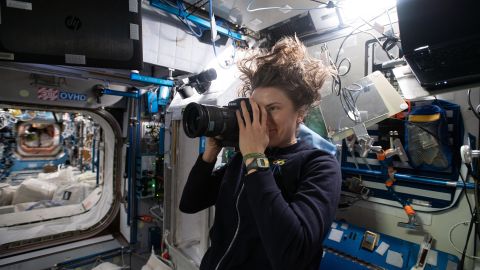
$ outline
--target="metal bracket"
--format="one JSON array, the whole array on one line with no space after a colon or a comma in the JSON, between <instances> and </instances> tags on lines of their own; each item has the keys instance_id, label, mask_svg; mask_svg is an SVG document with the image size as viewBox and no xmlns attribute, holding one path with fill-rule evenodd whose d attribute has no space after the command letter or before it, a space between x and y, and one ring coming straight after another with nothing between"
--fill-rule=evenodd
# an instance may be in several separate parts
<instances>
[{"instance_id":1,"label":"metal bracket","mask_svg":"<svg viewBox=\"0 0 480 270\"><path fill-rule=\"evenodd\" d=\"M179 9L163 3L158 0L150 0L150 5L154 7L162 10L169 13L177 16L181 16L181 12ZM216 30L220 33L229 37L236 40L245 41L246 39L244 35L218 25L216 25ZM194 15L190 14L186 19L205 28L211 29L210 21Z\"/></svg>"}]
</instances>

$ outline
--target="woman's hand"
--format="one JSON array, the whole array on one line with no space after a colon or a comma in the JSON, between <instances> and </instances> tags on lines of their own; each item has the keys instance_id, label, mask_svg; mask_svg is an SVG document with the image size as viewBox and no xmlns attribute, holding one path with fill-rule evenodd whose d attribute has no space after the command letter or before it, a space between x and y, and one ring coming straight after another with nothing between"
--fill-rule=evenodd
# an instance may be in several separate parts
<instances>
[{"instance_id":1,"label":"woman's hand","mask_svg":"<svg viewBox=\"0 0 480 270\"><path fill-rule=\"evenodd\" d=\"M243 156L250 153L264 153L267 146L268 146L269 140L267 124L267 113L265 108L258 105L251 97L249 100L252 108L253 118L252 122L250 120L251 118L244 101L241 102L241 106L242 112L236 110L236 115L239 128L239 147L241 152ZM241 114L246 121L244 122L241 117Z\"/></svg>"},{"instance_id":2,"label":"woman's hand","mask_svg":"<svg viewBox=\"0 0 480 270\"><path fill-rule=\"evenodd\" d=\"M202 156L203 161L210 163L214 162L216 159L222 148L220 142L216 139L212 137L207 137L206 139L206 143L205 150Z\"/></svg>"}]
</instances>

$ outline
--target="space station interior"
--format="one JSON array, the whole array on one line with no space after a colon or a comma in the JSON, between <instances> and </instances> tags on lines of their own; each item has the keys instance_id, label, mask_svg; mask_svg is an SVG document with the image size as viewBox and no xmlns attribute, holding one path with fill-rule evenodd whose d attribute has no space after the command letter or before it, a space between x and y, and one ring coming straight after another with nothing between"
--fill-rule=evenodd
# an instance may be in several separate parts
<instances>
[{"instance_id":1,"label":"space station interior","mask_svg":"<svg viewBox=\"0 0 480 270\"><path fill-rule=\"evenodd\" d=\"M144 270L253 269L436 269L441 270L480 269L479 147L480 125L480 39L479 2L475 0L246 0L131 0L79 1L1 0L0 5L0 269L140 269ZM306 84L321 95L294 129L294 145L301 144L330 158L338 167L338 182L333 172L322 180L338 185L338 194L327 199L314 197L316 186L303 194L298 181L290 199L274 173L290 168L288 159L273 159L267 151L246 156L243 134L257 122L268 127L272 112L262 120L262 102L254 103L256 90L271 87L284 91L280 83L255 88L251 82L252 99L243 99L246 82L244 58L267 52L289 37L328 72L318 89ZM213 180L217 172L228 173L242 154L241 185L226 207L220 205L228 182L220 184L211 202L199 211L185 211L185 198L206 165ZM282 203L282 215L267 218L256 216L258 209L241 206L243 196L253 201L252 179L271 171L274 187ZM313 207L316 203L334 206L334 214L319 213L315 220L305 221L300 203ZM291 239L296 237L281 230L283 224L293 219L306 239L299 252ZM277 247L271 247L270 231L262 231L261 222L266 222L275 233ZM196 187L198 197L208 197L204 183ZM288 83L287 74L277 74L277 81ZM259 236L254 240L238 240L249 233ZM216 146L219 150L215 159L206 158ZM252 218L251 227L241 224L241 219ZM253 114L250 126L244 113L244 109ZM281 246L288 246L287 252L274 256ZM267 130L271 145L275 135ZM273 206L263 214L275 213ZM283 213L294 211L293 217Z\"/></svg>"}]
</instances>

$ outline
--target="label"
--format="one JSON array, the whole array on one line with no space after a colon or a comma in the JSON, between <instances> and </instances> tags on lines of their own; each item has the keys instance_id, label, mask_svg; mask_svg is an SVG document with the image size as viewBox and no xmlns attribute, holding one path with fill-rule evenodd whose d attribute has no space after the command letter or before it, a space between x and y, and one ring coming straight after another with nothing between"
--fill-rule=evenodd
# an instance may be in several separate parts
<instances>
[{"instance_id":1,"label":"label","mask_svg":"<svg viewBox=\"0 0 480 270\"><path fill-rule=\"evenodd\" d=\"M41 100L52 101L60 100L79 101L86 101L87 99L87 95L78 93L70 92L65 91L53 88L41 87L37 89L37 98Z\"/></svg>"},{"instance_id":2,"label":"label","mask_svg":"<svg viewBox=\"0 0 480 270\"><path fill-rule=\"evenodd\" d=\"M19 1L13 0L7 0L6 2L6 6L12 8L22 9L27 10L32 10L32 3Z\"/></svg>"},{"instance_id":3,"label":"label","mask_svg":"<svg viewBox=\"0 0 480 270\"><path fill-rule=\"evenodd\" d=\"M61 93L60 91L59 98L61 100L79 101L86 101L87 99L86 95L77 93L67 92L62 91Z\"/></svg>"},{"instance_id":4,"label":"label","mask_svg":"<svg viewBox=\"0 0 480 270\"><path fill-rule=\"evenodd\" d=\"M0 53L0 59L5 60L14 60L14 55L13 53L1 52Z\"/></svg>"},{"instance_id":5,"label":"label","mask_svg":"<svg viewBox=\"0 0 480 270\"><path fill-rule=\"evenodd\" d=\"M41 87L37 91L37 98L41 100L49 100L53 101L58 99L58 95L59 91L58 89Z\"/></svg>"},{"instance_id":6,"label":"label","mask_svg":"<svg viewBox=\"0 0 480 270\"><path fill-rule=\"evenodd\" d=\"M65 63L72 64L76 64L85 65L86 63L86 59L85 55L79 55L69 54L65 54Z\"/></svg>"},{"instance_id":7,"label":"label","mask_svg":"<svg viewBox=\"0 0 480 270\"><path fill-rule=\"evenodd\" d=\"M140 35L139 32L139 26L138 24L134 24L130 23L130 39L137 40L139 40Z\"/></svg>"},{"instance_id":8,"label":"label","mask_svg":"<svg viewBox=\"0 0 480 270\"><path fill-rule=\"evenodd\" d=\"M129 0L129 11L134 13L138 13L138 1L136 0Z\"/></svg>"}]
</instances>

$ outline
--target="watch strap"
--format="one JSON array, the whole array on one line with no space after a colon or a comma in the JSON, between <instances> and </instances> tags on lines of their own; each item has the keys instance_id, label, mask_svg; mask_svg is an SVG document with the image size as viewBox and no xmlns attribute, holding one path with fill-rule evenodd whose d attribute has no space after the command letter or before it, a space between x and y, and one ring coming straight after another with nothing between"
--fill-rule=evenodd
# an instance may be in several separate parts
<instances>
[{"instance_id":1,"label":"watch strap","mask_svg":"<svg viewBox=\"0 0 480 270\"><path fill-rule=\"evenodd\" d=\"M243 158L244 163L247 160L251 158L266 158L265 154L256 152L252 152L254 153L249 153L244 155Z\"/></svg>"},{"instance_id":2,"label":"watch strap","mask_svg":"<svg viewBox=\"0 0 480 270\"><path fill-rule=\"evenodd\" d=\"M267 170L270 168L268 159L264 157L262 158L254 158L253 161L249 163L246 167L247 170L246 171L248 172L253 169L258 170Z\"/></svg>"}]
</instances>

